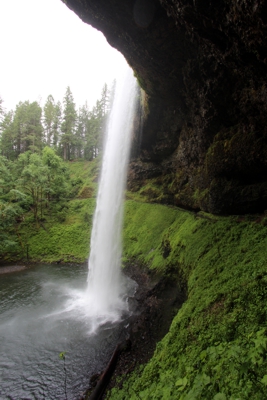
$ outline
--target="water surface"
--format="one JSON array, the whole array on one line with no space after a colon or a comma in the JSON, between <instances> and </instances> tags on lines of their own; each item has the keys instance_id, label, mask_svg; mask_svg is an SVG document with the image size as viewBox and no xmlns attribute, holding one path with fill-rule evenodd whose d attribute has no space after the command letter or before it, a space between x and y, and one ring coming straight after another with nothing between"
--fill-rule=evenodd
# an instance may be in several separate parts
<instances>
[{"instance_id":1,"label":"water surface","mask_svg":"<svg viewBox=\"0 0 267 400\"><path fill-rule=\"evenodd\" d=\"M58 400L66 398L65 389L69 400L79 399L80 395L88 386L90 376L97 371L101 371L106 365L122 333L126 320L112 324L107 323L99 328L96 333L92 334L94 322L88 318L86 306L81 300L86 288L87 266L36 265L36 266L16 273L0 275L0 398L18 400L35 399ZM64 361L59 358L59 354L65 350L66 375L64 371Z\"/></svg>"}]
</instances>

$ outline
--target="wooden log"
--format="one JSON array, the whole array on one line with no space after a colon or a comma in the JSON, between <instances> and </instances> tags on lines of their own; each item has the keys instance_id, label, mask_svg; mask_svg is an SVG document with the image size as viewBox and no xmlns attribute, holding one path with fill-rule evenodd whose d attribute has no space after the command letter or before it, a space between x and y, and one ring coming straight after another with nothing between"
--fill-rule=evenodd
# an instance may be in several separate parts
<instances>
[{"instance_id":1,"label":"wooden log","mask_svg":"<svg viewBox=\"0 0 267 400\"><path fill-rule=\"evenodd\" d=\"M128 338L126 341L117 345L107 366L103 373L102 373L96 386L89 398L89 400L100 400L103 395L106 388L111 378L116 366L117 362L122 351L127 349L130 345L130 341Z\"/></svg>"}]
</instances>

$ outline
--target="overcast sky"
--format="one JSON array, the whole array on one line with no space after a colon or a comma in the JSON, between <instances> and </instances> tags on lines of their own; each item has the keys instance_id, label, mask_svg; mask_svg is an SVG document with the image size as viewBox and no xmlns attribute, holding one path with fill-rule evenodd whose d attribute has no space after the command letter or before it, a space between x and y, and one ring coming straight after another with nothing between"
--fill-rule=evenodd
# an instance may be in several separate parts
<instances>
[{"instance_id":1,"label":"overcast sky","mask_svg":"<svg viewBox=\"0 0 267 400\"><path fill-rule=\"evenodd\" d=\"M102 33L85 24L60 0L0 0L0 52L1 56L0 69L0 95L4 101L3 105L7 110L14 109L18 102L27 100L39 102L43 106L48 95L52 94L56 101L62 101L68 85L71 89L77 106L83 105L87 99L90 109L99 97L104 83L110 84L119 74L126 62L123 56L109 45Z\"/></svg>"}]
</instances>

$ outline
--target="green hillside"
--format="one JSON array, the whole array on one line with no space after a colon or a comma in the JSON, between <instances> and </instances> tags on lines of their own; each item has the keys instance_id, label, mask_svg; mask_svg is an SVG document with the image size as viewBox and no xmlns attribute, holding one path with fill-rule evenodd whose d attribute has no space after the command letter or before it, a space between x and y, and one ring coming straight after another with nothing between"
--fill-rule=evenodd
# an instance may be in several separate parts
<instances>
[{"instance_id":1,"label":"green hillside","mask_svg":"<svg viewBox=\"0 0 267 400\"><path fill-rule=\"evenodd\" d=\"M266 232L267 216L249 217L216 217L202 212L193 213L160 205L127 201L125 213L124 246L124 256L126 260L137 259L150 268L173 278L178 284L187 286L187 299L173 321L168 334L157 346L154 356L146 366L142 366L129 377L123 377L123 390L112 389L109 399L181 399L185 400L202 399L222 400L227 399L267 399L267 365L266 358L267 338L266 334L267 290L267 237Z\"/></svg>"}]
</instances>

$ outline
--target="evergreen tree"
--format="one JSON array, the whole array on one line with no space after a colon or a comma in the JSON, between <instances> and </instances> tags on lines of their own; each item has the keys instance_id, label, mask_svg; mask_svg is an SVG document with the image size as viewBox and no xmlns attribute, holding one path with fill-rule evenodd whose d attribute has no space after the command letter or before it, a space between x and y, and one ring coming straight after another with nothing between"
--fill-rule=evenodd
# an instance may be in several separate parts
<instances>
[{"instance_id":1,"label":"evergreen tree","mask_svg":"<svg viewBox=\"0 0 267 400\"><path fill-rule=\"evenodd\" d=\"M77 125L76 134L77 152L76 157L78 158L82 158L82 157L86 158L85 152L86 153L85 147L86 149L86 140L88 135L87 134L89 126L89 117L90 115L88 107L87 102L83 106L79 108L78 120Z\"/></svg>"},{"instance_id":2,"label":"evergreen tree","mask_svg":"<svg viewBox=\"0 0 267 400\"><path fill-rule=\"evenodd\" d=\"M75 105L72 93L69 86L67 88L66 93L63 101L64 105L63 114L63 121L61 125L61 129L62 133L61 140L60 142L63 150L63 160L70 160L73 155L74 155L76 142L75 133L76 124L77 116Z\"/></svg>"},{"instance_id":3,"label":"evergreen tree","mask_svg":"<svg viewBox=\"0 0 267 400\"><path fill-rule=\"evenodd\" d=\"M14 144L15 140L14 129L13 121L14 113L13 111L9 111L4 115L3 120L1 123L1 135L0 142L1 154L6 157L10 160L14 160L16 158L16 154L14 150Z\"/></svg>"},{"instance_id":4,"label":"evergreen tree","mask_svg":"<svg viewBox=\"0 0 267 400\"><path fill-rule=\"evenodd\" d=\"M106 130L107 120L110 113L112 96L106 84L104 84L101 94L101 99L96 101L96 103L92 110L86 114L86 118L83 118L84 135L84 159L91 160L96 157L102 149L103 146L104 136Z\"/></svg>"},{"instance_id":5,"label":"evergreen tree","mask_svg":"<svg viewBox=\"0 0 267 400\"><path fill-rule=\"evenodd\" d=\"M90 160L96 157L102 149L103 145L103 140L108 116L110 112L116 82L114 81L110 92L106 83L104 85L101 92L101 97L90 112L87 104L80 107L77 115L73 96L69 86L67 87L63 103L63 112L60 101L56 105L52 95L49 95L44 106L43 111L37 102L30 103L29 101L21 102L17 105L15 111L3 112L2 101L0 97L0 111L2 114L2 120L0 124L0 153L11 160L16 160L19 155L28 151L40 153L44 146L52 147L64 160L69 160L75 158L83 158Z\"/></svg>"},{"instance_id":6,"label":"evergreen tree","mask_svg":"<svg viewBox=\"0 0 267 400\"><path fill-rule=\"evenodd\" d=\"M10 111L5 114L1 125L1 153L9 159L14 160L22 153L28 150L35 152L40 152L43 146L43 127L41 122L42 110L37 102L30 103L28 100L24 102L20 102L16 107L15 112Z\"/></svg>"},{"instance_id":7,"label":"evergreen tree","mask_svg":"<svg viewBox=\"0 0 267 400\"><path fill-rule=\"evenodd\" d=\"M103 145L104 133L104 118L101 101L97 100L96 104L92 111L91 116L91 125L90 123L91 128L92 136L94 144L94 151L93 158L95 158L99 153L102 149Z\"/></svg>"},{"instance_id":8,"label":"evergreen tree","mask_svg":"<svg viewBox=\"0 0 267 400\"><path fill-rule=\"evenodd\" d=\"M49 95L44 106L43 112L44 114L43 122L44 124L44 130L46 142L46 145L49 146L51 145L51 141L53 133L53 123L55 118L56 108L54 101L53 95Z\"/></svg>"},{"instance_id":9,"label":"evergreen tree","mask_svg":"<svg viewBox=\"0 0 267 400\"><path fill-rule=\"evenodd\" d=\"M62 113L62 109L61 104L59 101L55 106L55 111L52 126L52 141L53 147L55 151L58 149L60 136L61 131L60 129L62 121L61 122Z\"/></svg>"},{"instance_id":10,"label":"evergreen tree","mask_svg":"<svg viewBox=\"0 0 267 400\"><path fill-rule=\"evenodd\" d=\"M96 101L96 105L93 110L95 120L94 122L97 133L96 155L103 149L103 145L106 131L108 118L110 114L113 98L114 93L109 90L106 83L105 83L102 89L101 95L101 99ZM113 83L114 87L113 88L113 92L115 89L115 80Z\"/></svg>"},{"instance_id":11,"label":"evergreen tree","mask_svg":"<svg viewBox=\"0 0 267 400\"><path fill-rule=\"evenodd\" d=\"M33 152L38 152L42 150L43 144L43 129L41 121L42 114L42 110L40 106L37 102L29 103L30 101L20 102L17 106L14 114L12 132L13 130L13 148L16 156L30 149Z\"/></svg>"},{"instance_id":12,"label":"evergreen tree","mask_svg":"<svg viewBox=\"0 0 267 400\"><path fill-rule=\"evenodd\" d=\"M26 141L26 148L34 152L40 152L44 145L43 127L41 122L42 116L42 109L39 104L35 100L35 102L29 104L27 111L27 119L28 127L25 133L26 133L24 140Z\"/></svg>"},{"instance_id":13,"label":"evergreen tree","mask_svg":"<svg viewBox=\"0 0 267 400\"><path fill-rule=\"evenodd\" d=\"M89 161L91 161L96 155L97 140L97 136L95 126L94 113L92 112L88 112L88 117L85 124L84 131L84 158Z\"/></svg>"}]
</instances>

